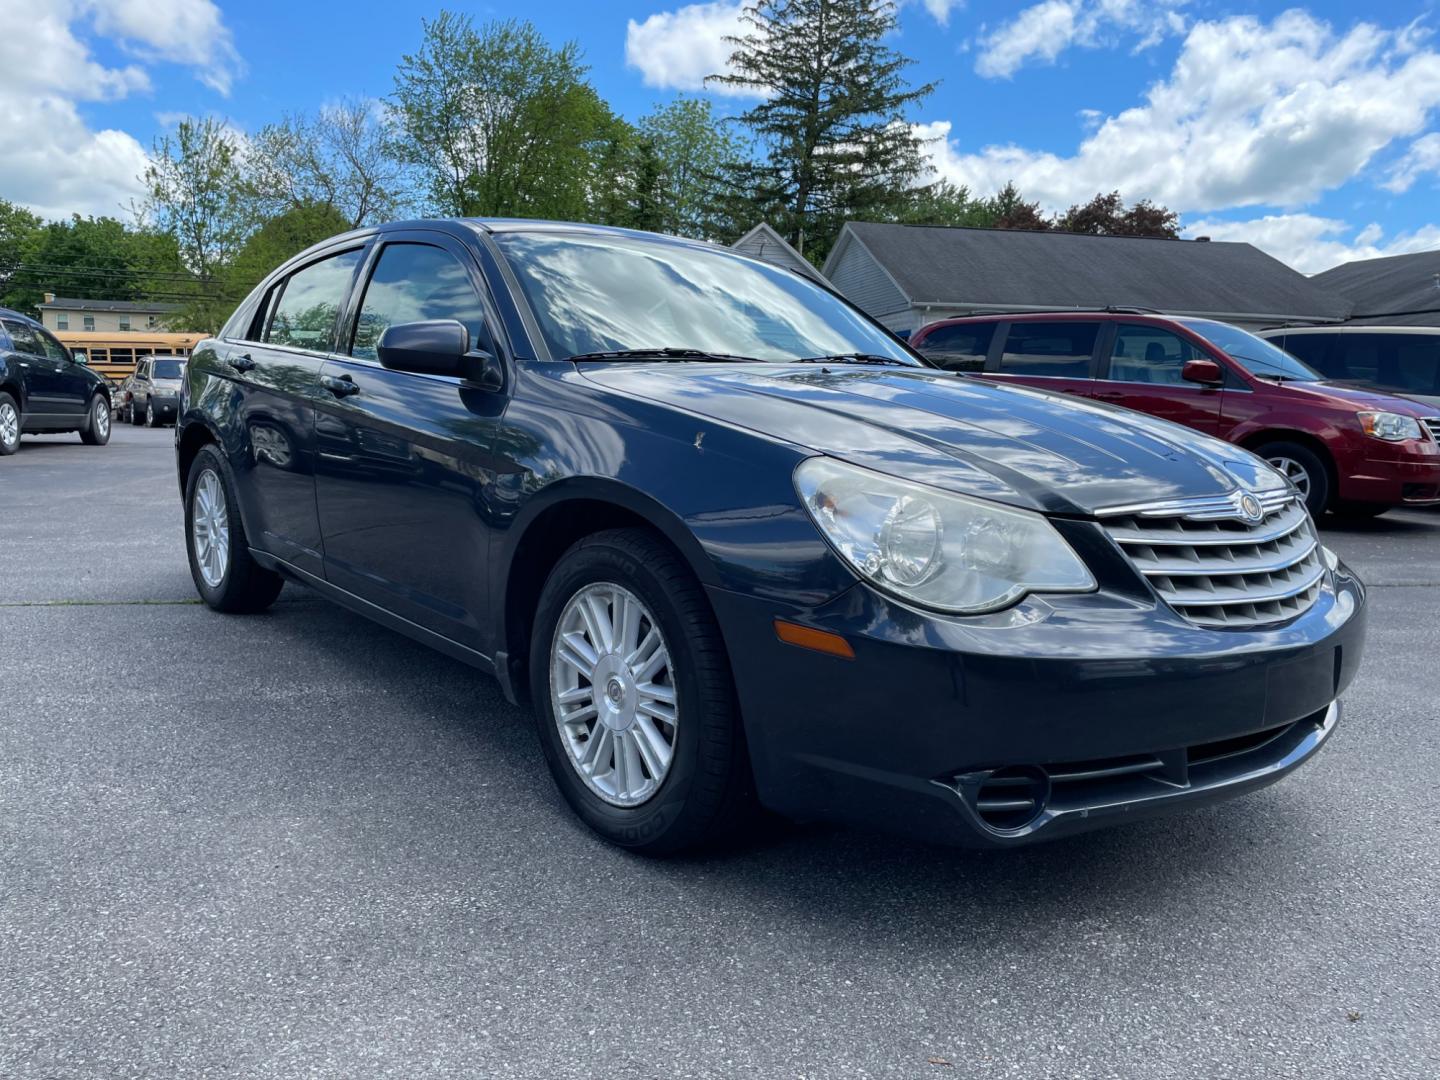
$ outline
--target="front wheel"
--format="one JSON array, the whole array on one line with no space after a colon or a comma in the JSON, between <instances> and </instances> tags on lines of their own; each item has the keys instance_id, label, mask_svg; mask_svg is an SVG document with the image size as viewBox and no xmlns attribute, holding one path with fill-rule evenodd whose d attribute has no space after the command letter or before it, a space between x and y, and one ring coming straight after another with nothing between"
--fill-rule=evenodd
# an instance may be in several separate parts
<instances>
[{"instance_id":1,"label":"front wheel","mask_svg":"<svg viewBox=\"0 0 1440 1080\"><path fill-rule=\"evenodd\" d=\"M152 428L156 427L158 423L152 400L147 398L144 415L144 426L148 428Z\"/></svg>"},{"instance_id":2,"label":"front wheel","mask_svg":"<svg viewBox=\"0 0 1440 1080\"><path fill-rule=\"evenodd\" d=\"M1325 464L1313 450L1299 443L1281 441L1266 444L1257 448L1255 452L1290 481L1299 492L1312 516L1318 518L1329 505L1331 492L1330 474Z\"/></svg>"},{"instance_id":3,"label":"front wheel","mask_svg":"<svg viewBox=\"0 0 1440 1080\"><path fill-rule=\"evenodd\" d=\"M104 445L108 443L111 432L111 409L108 400L101 394L96 394L89 403L87 424L80 432L83 443L89 445Z\"/></svg>"},{"instance_id":4,"label":"front wheel","mask_svg":"<svg viewBox=\"0 0 1440 1080\"><path fill-rule=\"evenodd\" d=\"M127 415L129 422L132 426L140 426L143 422L143 413L139 411L137 402L132 398L127 407Z\"/></svg>"},{"instance_id":5,"label":"front wheel","mask_svg":"<svg viewBox=\"0 0 1440 1080\"><path fill-rule=\"evenodd\" d=\"M230 613L254 613L266 609L275 601L283 586L283 577L260 566L251 556L235 497L229 468L214 444L200 448L187 478L185 508L187 548L192 577L202 599L214 610Z\"/></svg>"},{"instance_id":6,"label":"front wheel","mask_svg":"<svg viewBox=\"0 0 1440 1080\"><path fill-rule=\"evenodd\" d=\"M733 835L753 811L753 786L728 660L709 602L688 568L665 544L641 530L612 530L581 540L562 557L545 584L538 606L530 654L531 685L541 745L555 781L572 809L596 832L614 844L647 855L666 855Z\"/></svg>"}]
</instances>

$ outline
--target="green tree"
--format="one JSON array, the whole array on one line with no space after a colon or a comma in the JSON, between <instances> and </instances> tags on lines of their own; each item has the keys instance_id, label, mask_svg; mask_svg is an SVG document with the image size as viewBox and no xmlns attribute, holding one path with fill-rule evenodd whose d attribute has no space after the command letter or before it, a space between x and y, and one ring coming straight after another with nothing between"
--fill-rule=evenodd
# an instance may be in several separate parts
<instances>
[{"instance_id":1,"label":"green tree","mask_svg":"<svg viewBox=\"0 0 1440 1080\"><path fill-rule=\"evenodd\" d=\"M395 133L388 114L367 102L343 102L320 110L314 117L299 113L262 128L251 142L246 158L247 177L261 205L269 216L291 209L324 206L334 208L344 220L344 229L381 223L398 216L405 179L405 166L390 153Z\"/></svg>"},{"instance_id":2,"label":"green tree","mask_svg":"<svg viewBox=\"0 0 1440 1080\"><path fill-rule=\"evenodd\" d=\"M400 159L415 169L429 201L441 214L571 218L585 217L594 201L594 166L613 134L613 115L587 80L579 49L573 42L552 49L532 24L518 21L490 22L477 31L469 17L444 11L432 22L424 22L424 39L418 52L401 57L392 100L397 131L394 147Z\"/></svg>"},{"instance_id":3,"label":"green tree","mask_svg":"<svg viewBox=\"0 0 1440 1080\"><path fill-rule=\"evenodd\" d=\"M742 11L748 32L731 38L730 72L709 77L714 83L753 92L764 98L740 117L764 149L764 160L731 169L732 188L753 190L759 206L780 202L786 217L773 223L811 261L822 261L845 219L887 217L923 174L922 144L907 121L906 109L930 94L935 84L911 86L903 74L912 62L885 44L898 27L893 0L756 0Z\"/></svg>"},{"instance_id":4,"label":"green tree","mask_svg":"<svg viewBox=\"0 0 1440 1080\"><path fill-rule=\"evenodd\" d=\"M989 227L995 226L997 215L991 200L972 198L968 188L942 179L926 186L913 189L899 203L891 220L906 224L950 226Z\"/></svg>"},{"instance_id":5,"label":"green tree","mask_svg":"<svg viewBox=\"0 0 1440 1080\"><path fill-rule=\"evenodd\" d=\"M715 116L710 101L696 98L681 98L655 109L639 121L639 131L653 149L659 172L660 210L657 231L699 239L718 239L714 214L717 199L721 197L727 169L744 158L742 144L728 130L724 122Z\"/></svg>"},{"instance_id":6,"label":"green tree","mask_svg":"<svg viewBox=\"0 0 1440 1080\"><path fill-rule=\"evenodd\" d=\"M190 287L180 298L184 309L170 320L176 328L213 328L229 314L222 275L261 220L261 205L243 167L244 157L239 137L215 119L191 119L181 120L173 137L167 134L153 145L150 163L142 177L148 194L136 216L174 237L182 264L193 275Z\"/></svg>"},{"instance_id":7,"label":"green tree","mask_svg":"<svg viewBox=\"0 0 1440 1080\"><path fill-rule=\"evenodd\" d=\"M31 211L0 198L0 306L22 309L33 307L34 301L29 294L30 285L21 268L21 264L30 250L41 227L41 220Z\"/></svg>"}]
</instances>

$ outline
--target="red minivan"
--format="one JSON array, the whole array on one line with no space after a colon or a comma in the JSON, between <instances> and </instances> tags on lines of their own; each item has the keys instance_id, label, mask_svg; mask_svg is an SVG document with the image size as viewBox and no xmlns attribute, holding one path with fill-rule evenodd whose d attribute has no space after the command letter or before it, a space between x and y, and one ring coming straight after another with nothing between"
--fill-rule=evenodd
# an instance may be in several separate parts
<instances>
[{"instance_id":1,"label":"red minivan","mask_svg":"<svg viewBox=\"0 0 1440 1080\"><path fill-rule=\"evenodd\" d=\"M1127 407L1202 431L1257 452L1296 484L1314 515L1326 510L1346 516L1373 516L1395 506L1440 506L1440 421L1432 407L1404 397L1335 384L1273 344L1235 326L1208 319L1108 311L986 316L942 320L921 328L909 339L913 347L941 367Z\"/></svg>"}]
</instances>

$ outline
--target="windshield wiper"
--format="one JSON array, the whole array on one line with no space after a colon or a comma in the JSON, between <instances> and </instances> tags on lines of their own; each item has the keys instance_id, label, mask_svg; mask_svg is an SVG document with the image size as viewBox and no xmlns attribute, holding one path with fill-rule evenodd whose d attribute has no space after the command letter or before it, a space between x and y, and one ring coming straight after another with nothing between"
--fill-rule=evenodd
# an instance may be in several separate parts
<instances>
[{"instance_id":1,"label":"windshield wiper","mask_svg":"<svg viewBox=\"0 0 1440 1080\"><path fill-rule=\"evenodd\" d=\"M897 358L877 354L859 353L847 353L823 356L799 358L790 362L797 363L835 363L866 364L890 366L918 366Z\"/></svg>"},{"instance_id":2,"label":"windshield wiper","mask_svg":"<svg viewBox=\"0 0 1440 1080\"><path fill-rule=\"evenodd\" d=\"M686 348L674 348L666 347L592 352L573 355L567 358L572 362L640 360L734 362L763 363L758 358Z\"/></svg>"}]
</instances>

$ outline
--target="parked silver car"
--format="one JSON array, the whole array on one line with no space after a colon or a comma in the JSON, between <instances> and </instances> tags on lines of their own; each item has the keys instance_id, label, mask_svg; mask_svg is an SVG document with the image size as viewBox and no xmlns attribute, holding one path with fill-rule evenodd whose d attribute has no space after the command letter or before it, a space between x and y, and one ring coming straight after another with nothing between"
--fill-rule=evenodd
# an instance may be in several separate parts
<instances>
[{"instance_id":1,"label":"parked silver car","mask_svg":"<svg viewBox=\"0 0 1440 1080\"><path fill-rule=\"evenodd\" d=\"M121 384L121 395L124 418L133 425L158 426L164 423L173 423L177 417L180 389L184 374L185 358L173 356L146 356L139 358L135 372Z\"/></svg>"}]
</instances>

